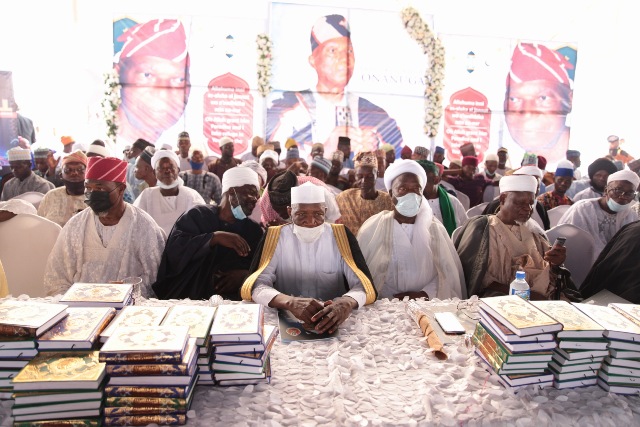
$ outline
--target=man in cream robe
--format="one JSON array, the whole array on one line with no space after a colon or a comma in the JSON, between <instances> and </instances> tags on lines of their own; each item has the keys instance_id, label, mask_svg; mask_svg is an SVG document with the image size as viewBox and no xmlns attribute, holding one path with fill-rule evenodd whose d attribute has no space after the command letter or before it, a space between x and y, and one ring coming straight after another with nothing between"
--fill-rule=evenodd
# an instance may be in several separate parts
<instances>
[{"instance_id":1,"label":"man in cream robe","mask_svg":"<svg viewBox=\"0 0 640 427\"><path fill-rule=\"evenodd\" d=\"M183 185L182 179L178 177L179 167L179 159L177 154L169 150L157 150L151 160L151 164L155 171L157 180L156 187L146 188L134 202L133 205L140 208L149 214L164 231L168 237L174 224L179 217L194 206L205 204L203 198L197 191Z\"/></svg>"},{"instance_id":2,"label":"man in cream robe","mask_svg":"<svg viewBox=\"0 0 640 427\"><path fill-rule=\"evenodd\" d=\"M373 277L379 298L417 298L422 297L443 299L457 297L462 299L466 297L464 277L459 259L445 228L434 216L429 204L422 194L427 181L425 170L416 161L400 159L395 161L385 172L385 184L391 195L395 205L395 210L381 212L368 219L360 229L357 238Z\"/></svg>"},{"instance_id":3,"label":"man in cream robe","mask_svg":"<svg viewBox=\"0 0 640 427\"><path fill-rule=\"evenodd\" d=\"M49 257L45 271L44 284L47 295L55 295L65 293L74 282L103 283L128 277L142 277L141 293L142 297L156 297L150 287L155 280L165 240L164 232L146 212L123 201L127 162L114 158L90 157L86 174L87 203L91 209L86 209L71 218L61 232Z\"/></svg>"}]
</instances>

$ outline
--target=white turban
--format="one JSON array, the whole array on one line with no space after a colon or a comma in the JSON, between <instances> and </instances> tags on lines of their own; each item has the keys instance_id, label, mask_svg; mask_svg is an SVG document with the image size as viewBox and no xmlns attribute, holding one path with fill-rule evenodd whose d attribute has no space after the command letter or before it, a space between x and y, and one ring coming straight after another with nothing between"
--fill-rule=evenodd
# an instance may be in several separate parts
<instances>
[{"instance_id":1,"label":"white turban","mask_svg":"<svg viewBox=\"0 0 640 427\"><path fill-rule=\"evenodd\" d=\"M291 204L300 204L325 203L325 195L324 188L320 186L314 184L310 182L305 182L304 184L291 188Z\"/></svg>"},{"instance_id":2,"label":"white turban","mask_svg":"<svg viewBox=\"0 0 640 427\"><path fill-rule=\"evenodd\" d=\"M640 184L640 177L634 172L630 170L624 169L609 175L607 180L607 184L616 181L627 181L631 183L634 187L635 192Z\"/></svg>"},{"instance_id":3,"label":"white turban","mask_svg":"<svg viewBox=\"0 0 640 427\"><path fill-rule=\"evenodd\" d=\"M543 175L541 170L538 167L534 166L524 166L520 168L513 172L513 175L525 175L537 177L541 179L542 179Z\"/></svg>"},{"instance_id":4,"label":"white turban","mask_svg":"<svg viewBox=\"0 0 640 427\"><path fill-rule=\"evenodd\" d=\"M232 143L233 143L233 139L227 136L223 136L219 141L219 147L221 147L227 144Z\"/></svg>"},{"instance_id":5,"label":"white turban","mask_svg":"<svg viewBox=\"0 0 640 427\"><path fill-rule=\"evenodd\" d=\"M24 149L20 147L15 147L7 150L7 156L9 161L31 161L31 151L28 149Z\"/></svg>"},{"instance_id":6,"label":"white turban","mask_svg":"<svg viewBox=\"0 0 640 427\"><path fill-rule=\"evenodd\" d=\"M17 215L20 214L28 214L37 215L37 211L33 204L25 200L13 198L7 201L0 202L0 211L8 211L13 213Z\"/></svg>"},{"instance_id":7,"label":"white turban","mask_svg":"<svg viewBox=\"0 0 640 427\"><path fill-rule=\"evenodd\" d=\"M248 167L233 167L233 168L226 170L223 175L222 182L222 194L226 193L230 188L237 187L241 187L245 185L254 185L259 192L260 187L257 173Z\"/></svg>"},{"instance_id":8,"label":"white turban","mask_svg":"<svg viewBox=\"0 0 640 427\"><path fill-rule=\"evenodd\" d=\"M160 150L156 150L154 154L151 159L151 165L153 168L155 170L159 161L163 158L168 158L175 162L176 166L179 167L180 165L180 161L177 154L170 150L166 150L162 149Z\"/></svg>"},{"instance_id":9,"label":"white turban","mask_svg":"<svg viewBox=\"0 0 640 427\"><path fill-rule=\"evenodd\" d=\"M411 173L417 175L421 188L424 189L427 181L425 170L414 160L397 159L385 170L384 177L384 183L387 190L391 190L393 181L400 175L406 173Z\"/></svg>"},{"instance_id":10,"label":"white turban","mask_svg":"<svg viewBox=\"0 0 640 427\"><path fill-rule=\"evenodd\" d=\"M266 159L271 159L275 162L276 166L279 162L279 157L278 153L273 150L265 150L261 155L259 158L259 163L262 164L262 162Z\"/></svg>"},{"instance_id":11,"label":"white turban","mask_svg":"<svg viewBox=\"0 0 640 427\"><path fill-rule=\"evenodd\" d=\"M173 148L171 144L167 143L163 143L161 147L162 150L172 150Z\"/></svg>"},{"instance_id":12,"label":"white turban","mask_svg":"<svg viewBox=\"0 0 640 427\"><path fill-rule=\"evenodd\" d=\"M78 142L74 142L72 146L72 151L74 151L78 150L86 152L87 150L85 144Z\"/></svg>"},{"instance_id":13,"label":"white turban","mask_svg":"<svg viewBox=\"0 0 640 427\"><path fill-rule=\"evenodd\" d=\"M111 154L110 154L108 149L107 148L97 144L90 144L88 151L87 149L87 154L88 154L92 153L102 157L111 157Z\"/></svg>"},{"instance_id":14,"label":"white turban","mask_svg":"<svg viewBox=\"0 0 640 427\"><path fill-rule=\"evenodd\" d=\"M484 161L485 161L485 164L488 161L494 161L498 162L499 160L497 154L491 153L489 154L487 154Z\"/></svg>"},{"instance_id":15,"label":"white turban","mask_svg":"<svg viewBox=\"0 0 640 427\"><path fill-rule=\"evenodd\" d=\"M244 167L252 169L253 171L257 173L262 180L265 185L267 182L268 176L266 170L257 162L253 160L249 160L244 162L237 166L240 167Z\"/></svg>"},{"instance_id":16,"label":"white turban","mask_svg":"<svg viewBox=\"0 0 640 427\"><path fill-rule=\"evenodd\" d=\"M536 179L532 176L528 175L511 175L502 177L499 182L500 193L517 191L530 192L535 194L538 187L538 183Z\"/></svg>"}]
</instances>

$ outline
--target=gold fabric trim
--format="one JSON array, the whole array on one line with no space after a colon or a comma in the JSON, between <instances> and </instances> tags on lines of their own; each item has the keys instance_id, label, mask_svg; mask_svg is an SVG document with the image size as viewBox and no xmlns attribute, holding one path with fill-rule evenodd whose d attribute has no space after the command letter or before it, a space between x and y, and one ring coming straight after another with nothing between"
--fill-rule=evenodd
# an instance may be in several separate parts
<instances>
[{"instance_id":1,"label":"gold fabric trim","mask_svg":"<svg viewBox=\"0 0 640 427\"><path fill-rule=\"evenodd\" d=\"M331 225L338 248L344 260L360 280L365 290L366 296L365 304L370 304L376 301L376 294L373 285L369 279L357 266L353 258L345 228L343 224L331 224Z\"/></svg>"},{"instance_id":2,"label":"gold fabric trim","mask_svg":"<svg viewBox=\"0 0 640 427\"><path fill-rule=\"evenodd\" d=\"M251 292L255 282L258 277L269 264L275 252L279 238L282 226L272 226L267 229L267 234L265 239L258 269L247 278L241 288L240 294L242 299L248 301L252 300Z\"/></svg>"}]
</instances>

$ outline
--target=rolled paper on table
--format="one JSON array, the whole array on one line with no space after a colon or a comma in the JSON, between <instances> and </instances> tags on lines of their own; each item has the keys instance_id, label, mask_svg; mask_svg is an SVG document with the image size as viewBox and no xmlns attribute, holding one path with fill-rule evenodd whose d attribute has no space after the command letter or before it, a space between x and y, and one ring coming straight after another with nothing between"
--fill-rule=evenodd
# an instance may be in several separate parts
<instances>
[{"instance_id":1,"label":"rolled paper on table","mask_svg":"<svg viewBox=\"0 0 640 427\"><path fill-rule=\"evenodd\" d=\"M421 313L418 317L417 321L423 334L427 339L428 346L433 350L436 357L440 360L445 360L449 357L447 355L443 350L443 346L437 334L433 328L426 314Z\"/></svg>"}]
</instances>

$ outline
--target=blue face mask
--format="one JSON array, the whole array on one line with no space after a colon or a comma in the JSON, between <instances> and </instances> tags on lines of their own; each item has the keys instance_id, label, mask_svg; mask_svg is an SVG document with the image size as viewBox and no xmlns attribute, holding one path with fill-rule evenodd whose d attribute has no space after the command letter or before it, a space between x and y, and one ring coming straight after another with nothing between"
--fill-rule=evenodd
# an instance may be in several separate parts
<instances>
[{"instance_id":1,"label":"blue face mask","mask_svg":"<svg viewBox=\"0 0 640 427\"><path fill-rule=\"evenodd\" d=\"M247 218L247 217L243 210L238 197L235 189L233 189L235 195L238 202L238 205L235 207L232 206L231 210L234 217L238 220L243 220Z\"/></svg>"},{"instance_id":2,"label":"blue face mask","mask_svg":"<svg viewBox=\"0 0 640 427\"><path fill-rule=\"evenodd\" d=\"M420 195L413 193L409 193L405 195L396 198L395 208L398 213L406 217L415 217L417 214L421 205L422 199Z\"/></svg>"},{"instance_id":3,"label":"blue face mask","mask_svg":"<svg viewBox=\"0 0 640 427\"><path fill-rule=\"evenodd\" d=\"M631 204L632 203L628 203L624 205L622 205L616 202L613 199L609 198L607 200L607 205L611 211L616 212L616 213L624 211L629 208L630 208Z\"/></svg>"},{"instance_id":4,"label":"blue face mask","mask_svg":"<svg viewBox=\"0 0 640 427\"><path fill-rule=\"evenodd\" d=\"M201 170L204 164L204 162L197 163L190 160L189 161L189 162L191 166L192 170Z\"/></svg>"}]
</instances>

